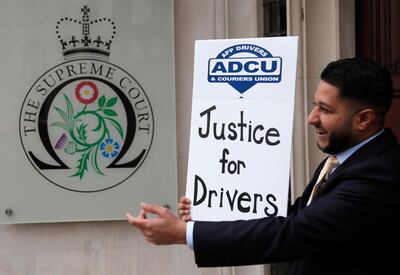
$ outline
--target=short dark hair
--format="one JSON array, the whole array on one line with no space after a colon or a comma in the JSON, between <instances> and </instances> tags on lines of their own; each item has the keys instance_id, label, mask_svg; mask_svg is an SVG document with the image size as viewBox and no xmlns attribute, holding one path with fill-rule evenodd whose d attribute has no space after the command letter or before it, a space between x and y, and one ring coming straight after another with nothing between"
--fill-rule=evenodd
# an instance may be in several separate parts
<instances>
[{"instance_id":1,"label":"short dark hair","mask_svg":"<svg viewBox=\"0 0 400 275\"><path fill-rule=\"evenodd\" d=\"M326 82L338 88L342 98L349 99L369 106L374 109L378 117L379 117L383 120L385 115L390 108L393 96L393 87L391 77L389 71L384 67L373 61L357 57L355 58L350 58L342 59L329 63L321 73L321 79Z\"/></svg>"}]
</instances>

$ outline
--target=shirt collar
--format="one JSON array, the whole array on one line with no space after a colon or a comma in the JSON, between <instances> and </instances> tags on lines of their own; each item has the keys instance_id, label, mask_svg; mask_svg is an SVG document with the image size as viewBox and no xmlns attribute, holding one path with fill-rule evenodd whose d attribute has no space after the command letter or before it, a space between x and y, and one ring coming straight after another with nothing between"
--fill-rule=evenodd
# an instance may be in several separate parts
<instances>
[{"instance_id":1,"label":"shirt collar","mask_svg":"<svg viewBox=\"0 0 400 275\"><path fill-rule=\"evenodd\" d=\"M336 155L337 159L339 162L339 164L341 164L345 161L355 152L361 147L384 132L384 129L383 129L377 133L369 138L365 140L346 150Z\"/></svg>"}]
</instances>

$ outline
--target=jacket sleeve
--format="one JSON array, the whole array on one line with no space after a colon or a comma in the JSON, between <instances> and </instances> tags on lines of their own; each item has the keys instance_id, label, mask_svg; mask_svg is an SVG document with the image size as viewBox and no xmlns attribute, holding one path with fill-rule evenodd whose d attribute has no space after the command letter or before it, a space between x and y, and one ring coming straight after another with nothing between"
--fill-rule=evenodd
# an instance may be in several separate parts
<instances>
[{"instance_id":1,"label":"jacket sleeve","mask_svg":"<svg viewBox=\"0 0 400 275\"><path fill-rule=\"evenodd\" d=\"M387 250L389 245L398 246L400 242L397 232L400 226L399 219L394 219L400 209L400 177L398 169L383 160L376 159L375 161L361 163L337 177L332 184L336 186L327 194L320 197L309 206L296 210L287 217L264 218L246 221L211 222L196 222L194 226L194 246L196 262L199 266L224 266L258 264L285 261L289 261L308 256L318 256L336 251L351 255Z\"/></svg>"}]
</instances>

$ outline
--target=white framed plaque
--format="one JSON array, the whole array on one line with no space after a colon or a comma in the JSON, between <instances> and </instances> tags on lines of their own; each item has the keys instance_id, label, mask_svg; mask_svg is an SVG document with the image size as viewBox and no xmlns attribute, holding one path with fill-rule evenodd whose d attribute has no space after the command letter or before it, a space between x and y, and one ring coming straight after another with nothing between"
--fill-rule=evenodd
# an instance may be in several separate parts
<instances>
[{"instance_id":1,"label":"white framed plaque","mask_svg":"<svg viewBox=\"0 0 400 275\"><path fill-rule=\"evenodd\" d=\"M0 35L7 38L1 56L2 63L0 70L2 100L0 104L0 110L4 125L1 129L2 142L0 153L2 179L0 183L0 223L15 223L100 220L112 220L125 219L125 212L138 210L140 201L145 201L174 206L176 201L176 150L173 24L173 0L125 1L35 1L0 2Z\"/></svg>"}]
</instances>

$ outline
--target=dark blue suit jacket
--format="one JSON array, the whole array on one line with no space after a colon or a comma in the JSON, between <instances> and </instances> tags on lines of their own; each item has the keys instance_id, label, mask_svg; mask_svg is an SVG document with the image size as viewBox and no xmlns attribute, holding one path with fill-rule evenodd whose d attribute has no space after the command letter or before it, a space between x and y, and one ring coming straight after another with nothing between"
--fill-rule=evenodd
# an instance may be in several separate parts
<instances>
[{"instance_id":1,"label":"dark blue suit jacket","mask_svg":"<svg viewBox=\"0 0 400 275\"><path fill-rule=\"evenodd\" d=\"M400 147L390 130L386 129L384 133L360 148L334 171L311 205L306 205L312 189L323 163L318 168L302 196L290 207L288 216L244 221L214 222L194 222L194 246L196 262L199 266L224 266L258 264L277 262L290 262L289 274L313 275L344 274L360 275L397 274L395 270L400 268L398 263L400 244Z\"/></svg>"}]
</instances>

